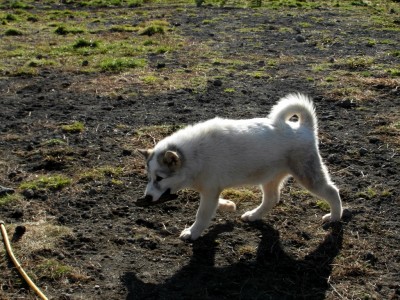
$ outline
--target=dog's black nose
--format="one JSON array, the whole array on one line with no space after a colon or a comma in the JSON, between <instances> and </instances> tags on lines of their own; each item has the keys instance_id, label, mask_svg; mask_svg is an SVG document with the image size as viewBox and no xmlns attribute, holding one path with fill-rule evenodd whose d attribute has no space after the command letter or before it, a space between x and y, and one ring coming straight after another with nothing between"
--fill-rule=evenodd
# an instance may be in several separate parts
<instances>
[{"instance_id":1,"label":"dog's black nose","mask_svg":"<svg viewBox=\"0 0 400 300\"><path fill-rule=\"evenodd\" d=\"M146 196L142 199L147 202L151 202L153 199L154 198L150 195L144 195Z\"/></svg>"}]
</instances>

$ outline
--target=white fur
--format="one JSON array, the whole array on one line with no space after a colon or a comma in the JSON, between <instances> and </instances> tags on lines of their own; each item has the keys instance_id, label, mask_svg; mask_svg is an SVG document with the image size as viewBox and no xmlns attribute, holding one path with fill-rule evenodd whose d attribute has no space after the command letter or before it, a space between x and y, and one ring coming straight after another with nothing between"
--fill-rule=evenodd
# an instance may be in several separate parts
<instances>
[{"instance_id":1,"label":"white fur","mask_svg":"<svg viewBox=\"0 0 400 300\"><path fill-rule=\"evenodd\" d=\"M241 185L260 185L263 192L262 203L256 208L241 215L244 221L254 221L262 218L263 214L271 209L279 200L280 189L286 177L292 175L301 185L320 198L327 200L331 208L331 213L324 216L323 221L339 221L342 214L342 206L338 190L332 182L319 154L317 132L317 120L313 103L308 97L300 94L290 94L279 101L272 109L268 117L244 120L235 120L216 118L182 129L159 142L153 150L154 154L148 163L148 171L151 178L146 189L146 195L151 195L155 201L169 188L174 193L183 188L190 188L200 192L200 204L194 224L181 233L181 239L197 239L208 226L218 206L227 210L236 210L233 202L219 198L219 194L226 188ZM181 165L178 169L170 170L156 158L171 149L179 149L178 154ZM155 176L161 176L165 178L155 185ZM293 115L297 115L299 121L295 122L288 121Z\"/></svg>"}]
</instances>

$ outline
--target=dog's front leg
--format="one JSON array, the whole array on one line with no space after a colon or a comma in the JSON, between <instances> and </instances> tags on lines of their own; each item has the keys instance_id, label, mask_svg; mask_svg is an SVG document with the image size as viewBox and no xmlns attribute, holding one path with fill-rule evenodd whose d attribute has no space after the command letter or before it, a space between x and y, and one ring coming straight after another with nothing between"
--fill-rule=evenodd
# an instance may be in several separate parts
<instances>
[{"instance_id":1,"label":"dog's front leg","mask_svg":"<svg viewBox=\"0 0 400 300\"><path fill-rule=\"evenodd\" d=\"M196 215L196 219L192 226L183 230L180 236L181 240L196 240L201 234L208 226L216 211L218 203L219 192L209 192L205 193L201 193L200 198L200 205Z\"/></svg>"}]
</instances>

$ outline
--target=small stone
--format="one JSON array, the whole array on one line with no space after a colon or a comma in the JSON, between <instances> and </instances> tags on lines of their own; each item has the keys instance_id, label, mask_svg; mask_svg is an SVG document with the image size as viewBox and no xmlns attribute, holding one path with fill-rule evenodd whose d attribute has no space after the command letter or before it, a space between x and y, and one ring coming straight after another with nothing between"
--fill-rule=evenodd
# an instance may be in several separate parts
<instances>
[{"instance_id":1,"label":"small stone","mask_svg":"<svg viewBox=\"0 0 400 300\"><path fill-rule=\"evenodd\" d=\"M16 227L15 230L15 234L21 236L26 232L26 227L21 225L20 225Z\"/></svg>"},{"instance_id":2,"label":"small stone","mask_svg":"<svg viewBox=\"0 0 400 300\"><path fill-rule=\"evenodd\" d=\"M369 143L373 144L377 144L381 142L381 140L377 137L370 137L369 139Z\"/></svg>"},{"instance_id":3,"label":"small stone","mask_svg":"<svg viewBox=\"0 0 400 300\"><path fill-rule=\"evenodd\" d=\"M132 155L133 151L132 153L132 150L128 149L123 149L122 152L123 157L124 156L128 156Z\"/></svg>"},{"instance_id":4,"label":"small stone","mask_svg":"<svg viewBox=\"0 0 400 300\"><path fill-rule=\"evenodd\" d=\"M99 285L95 285L94 288L96 290L100 289L100 286Z\"/></svg>"},{"instance_id":5,"label":"small stone","mask_svg":"<svg viewBox=\"0 0 400 300\"><path fill-rule=\"evenodd\" d=\"M68 300L72 299L72 295L69 293L61 293L60 298L62 300Z\"/></svg>"},{"instance_id":6,"label":"small stone","mask_svg":"<svg viewBox=\"0 0 400 300\"><path fill-rule=\"evenodd\" d=\"M15 192L14 189L5 187L4 186L0 186L0 196L3 196L9 194L13 194Z\"/></svg>"},{"instance_id":7,"label":"small stone","mask_svg":"<svg viewBox=\"0 0 400 300\"><path fill-rule=\"evenodd\" d=\"M371 252L369 252L364 255L363 259L368 262L372 265L374 265L378 260L378 258Z\"/></svg>"},{"instance_id":8,"label":"small stone","mask_svg":"<svg viewBox=\"0 0 400 300\"><path fill-rule=\"evenodd\" d=\"M341 161L339 156L336 154L330 154L327 159L328 162L332 164L337 164L341 162L339 161Z\"/></svg>"},{"instance_id":9,"label":"small stone","mask_svg":"<svg viewBox=\"0 0 400 300\"><path fill-rule=\"evenodd\" d=\"M297 35L295 39L296 39L296 41L300 43L304 43L306 41L305 37L299 34L300 35Z\"/></svg>"},{"instance_id":10,"label":"small stone","mask_svg":"<svg viewBox=\"0 0 400 300\"><path fill-rule=\"evenodd\" d=\"M359 155L361 156L365 156L368 152L369 151L365 148L360 148L359 151Z\"/></svg>"},{"instance_id":11,"label":"small stone","mask_svg":"<svg viewBox=\"0 0 400 300\"><path fill-rule=\"evenodd\" d=\"M347 109L352 108L356 106L356 102L355 104L354 101L349 99L344 99L346 100L342 100L337 103L337 106Z\"/></svg>"},{"instance_id":12,"label":"small stone","mask_svg":"<svg viewBox=\"0 0 400 300\"><path fill-rule=\"evenodd\" d=\"M342 217L344 220L348 220L352 217L352 213L348 208L344 208L342 212Z\"/></svg>"},{"instance_id":13,"label":"small stone","mask_svg":"<svg viewBox=\"0 0 400 300\"><path fill-rule=\"evenodd\" d=\"M217 79L213 81L213 85L215 86L219 86L217 87L222 86L222 81L219 79Z\"/></svg>"},{"instance_id":14,"label":"small stone","mask_svg":"<svg viewBox=\"0 0 400 300\"><path fill-rule=\"evenodd\" d=\"M22 193L23 196L28 199L32 199L35 195L34 191L31 189L25 189L27 190L23 190Z\"/></svg>"},{"instance_id":15,"label":"small stone","mask_svg":"<svg viewBox=\"0 0 400 300\"><path fill-rule=\"evenodd\" d=\"M15 211L11 213L11 217L17 219L22 218L24 214L23 212L24 211L20 209L16 209Z\"/></svg>"}]
</instances>

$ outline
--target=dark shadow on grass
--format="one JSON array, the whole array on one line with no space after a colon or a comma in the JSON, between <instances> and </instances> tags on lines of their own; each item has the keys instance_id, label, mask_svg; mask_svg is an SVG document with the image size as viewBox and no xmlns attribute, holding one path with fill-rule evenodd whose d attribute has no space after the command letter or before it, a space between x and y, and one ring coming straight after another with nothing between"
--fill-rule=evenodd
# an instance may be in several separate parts
<instances>
[{"instance_id":1,"label":"dark shadow on grass","mask_svg":"<svg viewBox=\"0 0 400 300\"><path fill-rule=\"evenodd\" d=\"M214 259L218 244L215 241L219 233L232 230L232 225L217 226L206 235L193 243L193 256L188 265L179 270L176 274L161 284L155 284L145 283L136 277L135 273L129 272L124 274L122 280L128 291L127 300L138 299L324 299L329 286L328 279L332 270L332 262L342 248L343 233L341 223L332 227L322 243L302 260L296 260L286 254L281 245L279 233L269 225L261 222L251 225L261 233L261 240L258 247L256 260L241 261L226 267L214 267Z\"/></svg>"}]
</instances>

